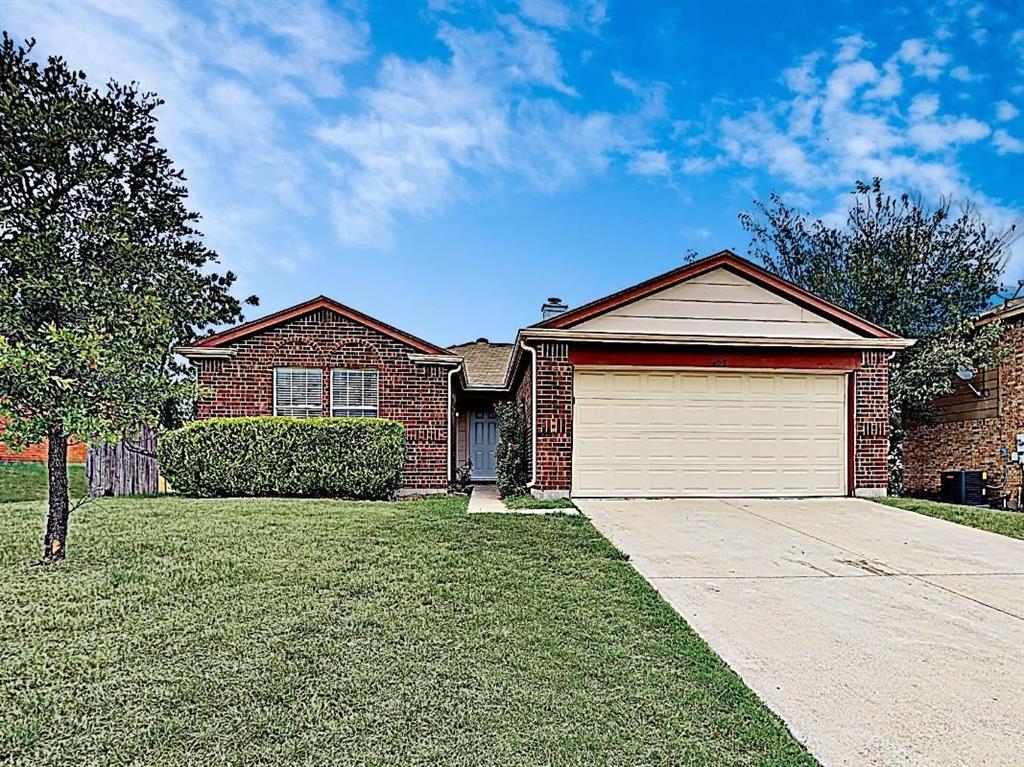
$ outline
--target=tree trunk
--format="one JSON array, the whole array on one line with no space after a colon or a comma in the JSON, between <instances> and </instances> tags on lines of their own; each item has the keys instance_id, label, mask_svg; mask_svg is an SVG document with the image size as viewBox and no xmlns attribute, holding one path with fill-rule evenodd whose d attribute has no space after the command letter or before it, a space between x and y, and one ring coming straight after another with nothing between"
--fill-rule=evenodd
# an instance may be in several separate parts
<instances>
[{"instance_id":1,"label":"tree trunk","mask_svg":"<svg viewBox=\"0 0 1024 767\"><path fill-rule=\"evenodd\" d=\"M67 437L58 429L53 429L48 436L48 514L42 563L52 563L64 559L66 546L69 514L69 497L67 467Z\"/></svg>"}]
</instances>

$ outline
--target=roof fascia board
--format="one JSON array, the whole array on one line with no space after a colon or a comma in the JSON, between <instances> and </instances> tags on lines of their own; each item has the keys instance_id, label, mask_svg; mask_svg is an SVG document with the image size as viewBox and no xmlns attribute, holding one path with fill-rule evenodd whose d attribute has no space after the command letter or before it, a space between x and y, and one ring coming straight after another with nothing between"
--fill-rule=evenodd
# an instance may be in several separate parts
<instances>
[{"instance_id":1,"label":"roof fascia board","mask_svg":"<svg viewBox=\"0 0 1024 767\"><path fill-rule=\"evenodd\" d=\"M457 365L463 363L463 358L457 355L423 354L413 354L411 353L407 355L409 360L415 364L444 365Z\"/></svg>"},{"instance_id":2,"label":"roof fascia board","mask_svg":"<svg viewBox=\"0 0 1024 767\"><path fill-rule=\"evenodd\" d=\"M237 353L237 349L220 347L208 347L183 346L175 348L174 352L189 359L202 358L228 358L232 357Z\"/></svg>"},{"instance_id":3,"label":"roof fascia board","mask_svg":"<svg viewBox=\"0 0 1024 767\"><path fill-rule=\"evenodd\" d=\"M828 339L692 335L667 335L577 331L570 329L527 328L522 331L523 340L536 340L627 343L698 345L789 347L828 348L893 349L907 348L915 343L914 339L894 338Z\"/></svg>"}]
</instances>

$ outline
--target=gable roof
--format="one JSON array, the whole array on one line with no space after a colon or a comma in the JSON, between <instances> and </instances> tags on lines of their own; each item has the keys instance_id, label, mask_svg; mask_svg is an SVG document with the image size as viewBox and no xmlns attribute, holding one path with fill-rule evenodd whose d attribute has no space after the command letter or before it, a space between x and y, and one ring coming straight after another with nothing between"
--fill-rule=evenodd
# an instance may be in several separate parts
<instances>
[{"instance_id":1,"label":"gable roof","mask_svg":"<svg viewBox=\"0 0 1024 767\"><path fill-rule=\"evenodd\" d=\"M568 329L585 321L694 278L715 269L724 268L821 316L866 338L898 339L898 335L821 298L775 275L728 250L724 250L708 257L657 276L633 286L588 303L530 326L539 329Z\"/></svg>"},{"instance_id":2,"label":"gable roof","mask_svg":"<svg viewBox=\"0 0 1024 767\"><path fill-rule=\"evenodd\" d=\"M398 329L392 326L325 296L321 295L309 301L304 302L258 319L241 324L197 341L192 349L214 349L284 323L319 309L326 309L377 331L426 354L449 355L447 350Z\"/></svg>"},{"instance_id":3,"label":"gable roof","mask_svg":"<svg viewBox=\"0 0 1024 767\"><path fill-rule=\"evenodd\" d=\"M468 388L504 388L506 373L513 349L510 343L491 343L483 338L476 341L452 346L449 351L462 357Z\"/></svg>"}]
</instances>

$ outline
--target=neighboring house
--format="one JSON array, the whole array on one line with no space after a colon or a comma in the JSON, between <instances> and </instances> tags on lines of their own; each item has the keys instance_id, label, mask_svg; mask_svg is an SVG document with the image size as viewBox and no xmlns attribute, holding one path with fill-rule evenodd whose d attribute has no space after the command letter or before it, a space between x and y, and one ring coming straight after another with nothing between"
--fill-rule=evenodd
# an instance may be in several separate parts
<instances>
[{"instance_id":1,"label":"neighboring house","mask_svg":"<svg viewBox=\"0 0 1024 767\"><path fill-rule=\"evenodd\" d=\"M1004 493L1010 496L1011 505L1015 505L1021 483L1021 465L1011 463L1018 434L1024 434L1024 297L1007 303L981 316L980 323L1002 320L1008 353L998 366L977 373L971 383L960 383L951 395L935 400L935 422L930 425L913 425L908 430L903 452L904 474L904 489L908 494L933 495L939 493L941 472L953 470L982 470L988 472L988 483L1002 487Z\"/></svg>"},{"instance_id":2,"label":"neighboring house","mask_svg":"<svg viewBox=\"0 0 1024 767\"><path fill-rule=\"evenodd\" d=\"M22 451L16 452L0 441L0 462L46 462L48 450L47 441L43 440L42 442L31 446ZM72 463L85 463L87 446L83 443L73 442L68 445L68 461ZM4 429L4 422L0 418L0 440Z\"/></svg>"},{"instance_id":3,"label":"neighboring house","mask_svg":"<svg viewBox=\"0 0 1024 767\"><path fill-rule=\"evenodd\" d=\"M405 477L406 492L444 491L457 464L472 458L475 479L491 479L499 427L492 412L496 401L513 398L525 404L531 436L531 490L537 496L810 496L879 495L887 493L888 356L913 343L808 293L729 252L723 252L569 311L556 300L548 300L543 321L519 331L515 344L491 344L485 339L444 349L324 297L224 331L178 351L198 366L200 384L210 392L198 403L198 417L258 415L362 415L392 418L406 425L409 446Z\"/></svg>"}]
</instances>

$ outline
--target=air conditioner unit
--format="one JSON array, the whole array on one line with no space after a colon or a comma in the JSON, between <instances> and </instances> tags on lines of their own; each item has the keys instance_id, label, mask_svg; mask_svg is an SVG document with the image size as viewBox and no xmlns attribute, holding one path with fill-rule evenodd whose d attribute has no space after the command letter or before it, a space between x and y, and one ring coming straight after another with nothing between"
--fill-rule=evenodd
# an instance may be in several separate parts
<instances>
[{"instance_id":1,"label":"air conditioner unit","mask_svg":"<svg viewBox=\"0 0 1024 767\"><path fill-rule=\"evenodd\" d=\"M945 502L968 505L987 505L986 489L987 479L987 472L978 470L969 471L949 471L941 473L941 499Z\"/></svg>"}]
</instances>

